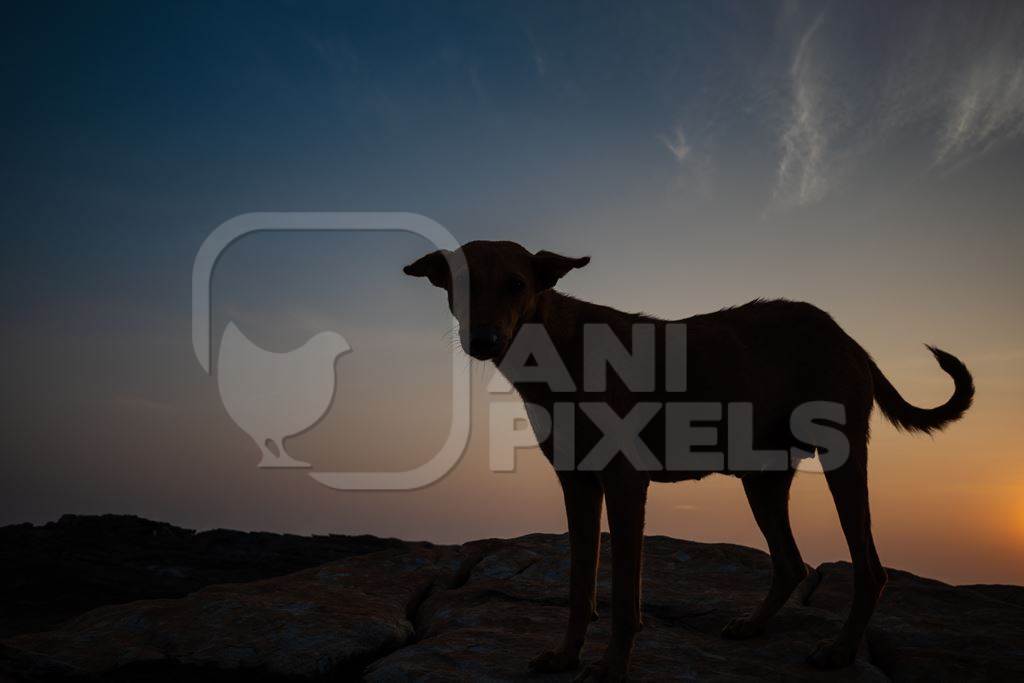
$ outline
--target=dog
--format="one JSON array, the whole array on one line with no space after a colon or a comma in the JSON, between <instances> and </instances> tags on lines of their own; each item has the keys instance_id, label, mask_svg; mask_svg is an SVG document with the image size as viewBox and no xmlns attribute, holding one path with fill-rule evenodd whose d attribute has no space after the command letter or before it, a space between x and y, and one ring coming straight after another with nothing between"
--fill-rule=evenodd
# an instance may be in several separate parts
<instances>
[{"instance_id":1,"label":"dog","mask_svg":"<svg viewBox=\"0 0 1024 683\"><path fill-rule=\"evenodd\" d=\"M543 455L554 464L564 497L571 547L569 617L564 639L529 662L534 672L576 671L588 626L596 616L596 586L602 505L606 503L612 548L612 635L601 660L586 667L576 680L623 680L627 676L634 640L641 627L641 568L646 495L650 483L701 479L711 471L663 467L673 456L665 433L679 427L665 410L638 429L630 427L657 461L654 467L639 468L628 444L596 468L584 468L578 455L601 445L604 433L591 405L605 404L620 418L651 402L683 401L687 405L751 406L752 412L730 412L718 427L716 440L702 444L715 449L739 440L732 426L747 416L752 448L814 455L816 445L854 566L854 596L848 618L837 636L818 645L807 659L814 668L833 669L851 665L887 578L872 537L868 499L867 456L870 416L875 402L898 429L929 434L960 418L973 402L973 377L959 359L934 347L928 347L955 385L952 397L939 407L924 410L905 401L864 349L825 312L809 304L785 300L762 300L678 321L666 321L582 301L552 289L563 276L590 263L588 258L571 258L546 251L532 253L513 241L474 241L453 252L435 250L403 268L407 276L424 277L447 292L449 307L459 324L459 342L474 359L493 361L528 405L558 414L558 404L570 406L572 455L561 452L559 430L535 430ZM789 525L788 500L795 467L726 472L740 477L751 510L771 552L772 574L767 596L752 612L727 624L722 636L737 639L757 636L808 574ZM639 391L610 369L588 388L585 329L595 326L609 329L618 342L638 353L637 330L654 331L655 384ZM508 370L505 362L527 330L541 330L572 380L571 387L536 379L530 372ZM804 405L840 406L817 423L843 437L844 444L823 448L795 435L791 416ZM669 377L675 351L685 348L685 390ZM674 330L685 329L684 342L669 343Z\"/></svg>"}]
</instances>

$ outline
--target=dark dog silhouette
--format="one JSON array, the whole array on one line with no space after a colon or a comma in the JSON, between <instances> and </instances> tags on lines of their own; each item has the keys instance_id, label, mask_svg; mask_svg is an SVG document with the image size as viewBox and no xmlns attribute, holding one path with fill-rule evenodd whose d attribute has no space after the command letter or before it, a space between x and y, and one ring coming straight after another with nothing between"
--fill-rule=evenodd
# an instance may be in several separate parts
<instances>
[{"instance_id":1,"label":"dark dog silhouette","mask_svg":"<svg viewBox=\"0 0 1024 683\"><path fill-rule=\"evenodd\" d=\"M838 636L817 646L808 661L821 669L850 665L887 578L872 539L867 486L867 447L873 402L901 430L930 433L961 417L973 402L973 377L959 359L938 349L928 347L956 385L951 399L937 408L921 409L906 402L865 351L824 312L809 304L782 300L758 301L676 322L685 323L687 378L685 391L672 391L665 378L668 322L578 300L551 289L562 276L589 263L589 258L570 258L543 251L533 254L514 242L477 242L466 243L457 253L435 251L406 266L405 274L424 278L448 292L449 305L460 324L460 343L476 359L495 361L525 401L553 412L557 403L574 405L574 454L587 454L604 436L585 405L603 403L624 417L642 402L670 400L725 405L745 403L752 406L752 447L814 454L810 444L794 436L789 418L799 406L815 401L842 405L845 420L830 425L847 440L848 449L838 466L824 468L833 449L818 449L854 566L854 593L851 611ZM564 495L571 545L570 612L566 635L558 646L531 661L534 671L565 671L577 668L587 628L594 615L602 503L607 503L613 558L612 637L602 660L588 667L578 679L613 680L626 677L635 635L641 629L640 584L646 493L650 482L700 479L709 471L639 470L622 450L598 471L556 469ZM789 527L788 498L794 471L790 465L781 470L738 472L754 516L769 545L773 568L769 594L749 615L730 622L722 634L730 639L758 635L808 573ZM632 389L615 373L607 372L602 392L586 391L583 328L595 324L607 326L624 347L630 347L636 325L654 326L657 384L644 393ZM548 382L525 381L503 370L502 361L526 324L543 327L575 385L572 391L555 391ZM638 434L660 464L666 463L666 429L676 426L662 410ZM712 450L731 445L731 418L722 421ZM537 435L544 455L554 463L559 454L554 437ZM471 292L467 303L452 294L462 288Z\"/></svg>"}]
</instances>

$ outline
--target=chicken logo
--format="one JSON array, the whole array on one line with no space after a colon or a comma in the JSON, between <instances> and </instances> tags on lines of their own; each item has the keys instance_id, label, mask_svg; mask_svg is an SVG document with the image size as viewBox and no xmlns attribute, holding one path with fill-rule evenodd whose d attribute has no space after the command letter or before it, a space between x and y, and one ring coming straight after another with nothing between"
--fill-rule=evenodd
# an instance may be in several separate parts
<instances>
[{"instance_id":1,"label":"chicken logo","mask_svg":"<svg viewBox=\"0 0 1024 683\"><path fill-rule=\"evenodd\" d=\"M345 339L336 332L326 331L315 335L301 347L285 353L270 352L251 342L233 322L228 324L222 337L218 359L218 384L223 404L232 420L253 439L262 452L261 468L304 468L310 465L289 455L284 448L284 440L312 428L324 417L333 402L335 391L334 364L339 357L352 349Z\"/></svg>"},{"instance_id":2,"label":"chicken logo","mask_svg":"<svg viewBox=\"0 0 1024 683\"><path fill-rule=\"evenodd\" d=\"M460 266L459 242L444 227L423 215L401 212L272 212L240 214L217 226L200 245L193 262L192 283L192 345L200 366L207 374L216 375L221 401L229 417L255 442L262 456L258 466L269 469L312 468L309 464L286 453L284 440L312 429L330 411L336 391L335 361L352 349L340 334L329 330L313 335L304 345L285 353L275 353L256 346L232 321L226 325L214 365L211 299L211 287L214 269L222 254L238 239L256 233L284 231L317 232L397 233L414 236L449 254L456 267ZM453 347L451 370L451 423L446 439L425 461L409 469L308 471L314 481L336 490L414 490L438 481L456 465L468 445L470 430L470 367L461 361ZM455 291L459 300L468 301L468 285L456 284ZM395 256L392 277L400 264L408 262L408 253Z\"/></svg>"}]
</instances>

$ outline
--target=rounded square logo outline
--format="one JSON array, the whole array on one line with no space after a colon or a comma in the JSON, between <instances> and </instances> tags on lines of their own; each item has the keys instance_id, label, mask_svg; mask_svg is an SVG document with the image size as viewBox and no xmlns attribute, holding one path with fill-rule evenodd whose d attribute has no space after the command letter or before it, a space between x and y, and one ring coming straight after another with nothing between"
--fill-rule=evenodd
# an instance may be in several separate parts
<instances>
[{"instance_id":1,"label":"rounded square logo outline","mask_svg":"<svg viewBox=\"0 0 1024 683\"><path fill-rule=\"evenodd\" d=\"M404 232L420 236L440 250L446 250L450 264L465 268L464 258L453 235L437 222L419 214L404 212L253 212L233 217L214 229L199 248L193 263L192 282L192 344L199 364L207 374L211 374L212 325L211 286L213 271L220 257L229 246L243 236L256 232L283 231L325 231L346 232L369 231ZM470 380L469 367L456 361L457 348L452 347L452 418L448 434L442 447L426 462L412 469L398 472L310 472L309 476L323 485L340 490L413 490L432 484L450 472L461 458L468 444L470 429ZM452 294L468 302L468 284L464 290ZM454 326L458 321L452 316Z\"/></svg>"}]
</instances>

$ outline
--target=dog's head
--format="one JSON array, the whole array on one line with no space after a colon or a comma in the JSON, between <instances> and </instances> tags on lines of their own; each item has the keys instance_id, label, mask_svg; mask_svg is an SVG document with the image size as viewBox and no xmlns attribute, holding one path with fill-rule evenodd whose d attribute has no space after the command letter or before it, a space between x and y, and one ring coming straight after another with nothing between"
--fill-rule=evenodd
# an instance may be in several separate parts
<instances>
[{"instance_id":1,"label":"dog's head","mask_svg":"<svg viewBox=\"0 0 1024 683\"><path fill-rule=\"evenodd\" d=\"M450 310L459 322L461 345L472 357L483 360L502 357L520 326L535 313L539 296L572 269L589 264L589 257L571 258L545 251L533 254L517 243L502 241L475 241L466 244L454 253L442 250L429 253L403 269L406 274L416 277L426 277L434 285L447 291Z\"/></svg>"}]
</instances>

